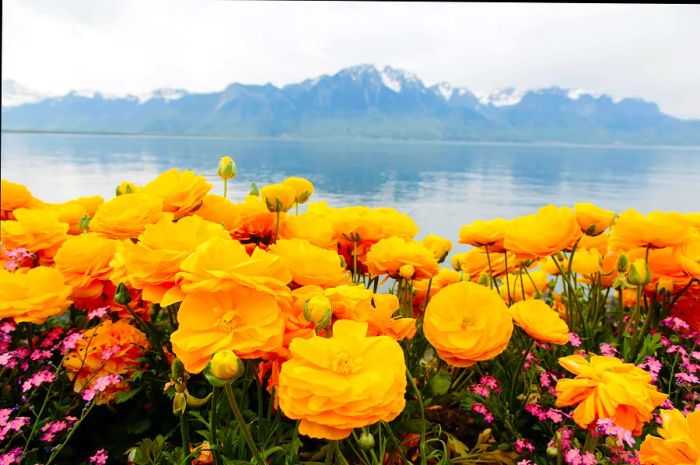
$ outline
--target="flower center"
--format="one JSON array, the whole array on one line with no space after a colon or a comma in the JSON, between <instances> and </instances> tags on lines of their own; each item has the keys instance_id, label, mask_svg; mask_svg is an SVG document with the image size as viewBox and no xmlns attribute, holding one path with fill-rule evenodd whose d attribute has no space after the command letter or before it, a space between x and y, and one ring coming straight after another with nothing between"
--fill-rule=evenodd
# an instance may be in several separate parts
<instances>
[{"instance_id":1,"label":"flower center","mask_svg":"<svg viewBox=\"0 0 700 465\"><path fill-rule=\"evenodd\" d=\"M236 312L232 311L227 311L216 321L215 326L217 328L229 332L233 331L235 324Z\"/></svg>"},{"instance_id":2,"label":"flower center","mask_svg":"<svg viewBox=\"0 0 700 465\"><path fill-rule=\"evenodd\" d=\"M333 372L343 375L351 374L355 373L361 369L360 365L362 360L361 357L353 357L345 352L340 352L336 354L331 363L331 368Z\"/></svg>"}]
</instances>

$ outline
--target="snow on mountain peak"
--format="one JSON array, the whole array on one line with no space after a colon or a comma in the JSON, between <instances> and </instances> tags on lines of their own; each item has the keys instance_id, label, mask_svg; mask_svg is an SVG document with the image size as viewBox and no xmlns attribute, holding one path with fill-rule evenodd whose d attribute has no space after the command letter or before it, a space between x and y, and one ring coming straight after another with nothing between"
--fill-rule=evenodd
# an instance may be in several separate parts
<instances>
[{"instance_id":1,"label":"snow on mountain peak","mask_svg":"<svg viewBox=\"0 0 700 465\"><path fill-rule=\"evenodd\" d=\"M167 88L163 88L152 91L148 93L139 95L138 98L140 103L144 103L150 100L155 99L163 100L167 102L177 100L188 94L186 90L180 89Z\"/></svg>"},{"instance_id":2,"label":"snow on mountain peak","mask_svg":"<svg viewBox=\"0 0 700 465\"><path fill-rule=\"evenodd\" d=\"M488 93L475 93L481 105L492 105L498 107L515 105L520 102L525 94L525 91L519 90L511 86Z\"/></svg>"},{"instance_id":3,"label":"snow on mountain peak","mask_svg":"<svg viewBox=\"0 0 700 465\"><path fill-rule=\"evenodd\" d=\"M42 94L31 89L25 87L19 83L13 80L2 80L2 107L8 107L17 106L25 104L36 103L45 99L52 95Z\"/></svg>"},{"instance_id":4,"label":"snow on mountain peak","mask_svg":"<svg viewBox=\"0 0 700 465\"><path fill-rule=\"evenodd\" d=\"M582 88L578 88L576 89L572 89L567 92L567 97L574 100L578 100L582 96L587 95L597 99L603 94L595 92Z\"/></svg>"},{"instance_id":5,"label":"snow on mountain peak","mask_svg":"<svg viewBox=\"0 0 700 465\"><path fill-rule=\"evenodd\" d=\"M436 89L440 95L445 99L443 100L449 101L455 91L461 90L453 87L450 83L446 82L441 82L436 85Z\"/></svg>"},{"instance_id":6,"label":"snow on mountain peak","mask_svg":"<svg viewBox=\"0 0 700 465\"><path fill-rule=\"evenodd\" d=\"M395 74L397 73L392 73L390 68L386 67L380 72L381 79L384 86L396 93L400 93L402 89L402 80Z\"/></svg>"}]
</instances>

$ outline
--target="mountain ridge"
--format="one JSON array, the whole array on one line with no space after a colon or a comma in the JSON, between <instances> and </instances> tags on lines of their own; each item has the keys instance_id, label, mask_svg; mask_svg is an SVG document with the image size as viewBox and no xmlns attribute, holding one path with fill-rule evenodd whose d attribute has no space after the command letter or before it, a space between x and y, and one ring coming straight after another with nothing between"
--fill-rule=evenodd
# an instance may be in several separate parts
<instances>
[{"instance_id":1,"label":"mountain ridge","mask_svg":"<svg viewBox=\"0 0 700 465\"><path fill-rule=\"evenodd\" d=\"M685 145L700 144L700 120L684 120L662 113L657 104L638 98L614 99L608 95L583 90L554 87L525 91L509 88L491 94L479 94L443 81L428 87L415 74L387 66L380 69L368 63L284 86L232 83L220 92L190 93L183 89L159 89L143 95L112 96L98 92L73 91L65 95L40 98L34 92L24 99L5 91L7 80L3 82L2 130L18 130L186 134L263 137L337 137L522 142L543 141L575 143L672 144ZM17 83L11 82L7 87L23 90Z\"/></svg>"}]
</instances>

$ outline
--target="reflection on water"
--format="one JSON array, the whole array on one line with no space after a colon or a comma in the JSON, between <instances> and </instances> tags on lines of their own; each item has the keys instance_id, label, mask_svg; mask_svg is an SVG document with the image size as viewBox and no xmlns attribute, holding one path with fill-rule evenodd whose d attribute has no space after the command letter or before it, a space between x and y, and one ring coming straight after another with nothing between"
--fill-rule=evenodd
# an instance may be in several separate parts
<instances>
[{"instance_id":1,"label":"reflection on water","mask_svg":"<svg viewBox=\"0 0 700 465\"><path fill-rule=\"evenodd\" d=\"M50 201L61 201L80 196L99 194L109 199L118 183L126 180L142 185L162 171L174 167L197 170L215 183L215 192L222 193L222 184L215 175L219 156L229 154L235 159L240 171L230 190L232 198L241 198L254 180L260 186L292 176L308 177L317 188L312 200L324 200L333 205L391 206L411 215L421 228L421 236L430 233L441 234L455 241L460 226L477 218L512 217L531 212L543 204L571 205L575 202L589 201L618 212L628 207L644 211L656 210L700 211L700 148L639 148L461 144L418 142L240 140L216 138L24 134L2 133L2 178L26 184L37 197Z\"/></svg>"}]
</instances>

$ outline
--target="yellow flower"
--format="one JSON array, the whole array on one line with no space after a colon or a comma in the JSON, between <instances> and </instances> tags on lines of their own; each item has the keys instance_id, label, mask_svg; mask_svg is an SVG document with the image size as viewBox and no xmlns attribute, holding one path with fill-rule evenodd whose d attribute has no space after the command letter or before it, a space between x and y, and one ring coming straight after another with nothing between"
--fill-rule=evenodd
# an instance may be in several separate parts
<instances>
[{"instance_id":1,"label":"yellow flower","mask_svg":"<svg viewBox=\"0 0 700 465\"><path fill-rule=\"evenodd\" d=\"M223 225L226 230L232 233L242 226L243 219L239 210L236 205L225 197L213 194L208 194L203 198L201 207L193 214L211 222Z\"/></svg>"},{"instance_id":2,"label":"yellow flower","mask_svg":"<svg viewBox=\"0 0 700 465\"><path fill-rule=\"evenodd\" d=\"M591 203L575 203L574 209L576 220L580 227L582 232L589 236L597 236L610 226L615 216L615 212L600 208Z\"/></svg>"},{"instance_id":3,"label":"yellow flower","mask_svg":"<svg viewBox=\"0 0 700 465\"><path fill-rule=\"evenodd\" d=\"M560 379L556 386L557 396L556 407L563 407L577 405L573 413L573 419L582 428L586 428L599 419L609 418L618 426L628 430L636 435L640 434L645 423L651 420L653 410L664 402L668 396L657 391L653 384L651 375L642 369L614 357L592 355L589 361L578 354L558 359L560 365L577 376L573 379Z\"/></svg>"},{"instance_id":4,"label":"yellow flower","mask_svg":"<svg viewBox=\"0 0 700 465\"><path fill-rule=\"evenodd\" d=\"M146 225L155 223L164 218L171 218L171 215L163 214L163 199L146 193L134 193L119 196L106 202L99 206L89 224L90 230L114 239L136 238L144 229Z\"/></svg>"},{"instance_id":5,"label":"yellow flower","mask_svg":"<svg viewBox=\"0 0 700 465\"><path fill-rule=\"evenodd\" d=\"M123 181L116 187L115 192L116 196L133 193L136 192L139 188L132 183L128 181Z\"/></svg>"},{"instance_id":6,"label":"yellow flower","mask_svg":"<svg viewBox=\"0 0 700 465\"><path fill-rule=\"evenodd\" d=\"M640 258L633 261L630 267L627 277L630 284L641 286L648 284L651 280L652 276L651 271L648 264L644 258Z\"/></svg>"},{"instance_id":7,"label":"yellow flower","mask_svg":"<svg viewBox=\"0 0 700 465\"><path fill-rule=\"evenodd\" d=\"M602 271L602 264L603 258L598 250L594 248L589 250L577 248L574 255L573 261L571 261L571 267L572 271L588 277L598 274Z\"/></svg>"},{"instance_id":8,"label":"yellow flower","mask_svg":"<svg viewBox=\"0 0 700 465\"><path fill-rule=\"evenodd\" d=\"M191 213L201 206L202 200L212 187L203 176L197 175L192 171L180 171L174 168L161 174L142 188L139 191L150 194L163 199L163 211L172 213L176 219Z\"/></svg>"},{"instance_id":9,"label":"yellow flower","mask_svg":"<svg viewBox=\"0 0 700 465\"><path fill-rule=\"evenodd\" d=\"M338 319L348 319L358 321L364 321L371 310L371 304L374 293L360 284L344 284L333 288L326 289L324 292L331 302L333 310L333 315Z\"/></svg>"},{"instance_id":10,"label":"yellow flower","mask_svg":"<svg viewBox=\"0 0 700 465\"><path fill-rule=\"evenodd\" d=\"M306 202L314 191L314 187L312 183L308 180L304 178L296 177L289 177L282 182L283 185L290 187L295 191L295 203L302 204Z\"/></svg>"},{"instance_id":11,"label":"yellow flower","mask_svg":"<svg viewBox=\"0 0 700 465\"><path fill-rule=\"evenodd\" d=\"M386 274L395 278L399 276L399 269L404 265L412 265L415 269L415 279L429 278L435 275L439 270L439 265L434 257L433 252L420 243L413 241L408 241L400 237L390 237L392 238L383 239L374 244L367 253L365 263L371 276L375 276Z\"/></svg>"},{"instance_id":12,"label":"yellow flower","mask_svg":"<svg viewBox=\"0 0 700 465\"><path fill-rule=\"evenodd\" d=\"M353 429L371 425L379 421L392 421L404 410L406 382L404 355L399 343L386 336L366 337L367 324L344 320L336 323L333 328L333 338L315 337L308 339L296 338L290 345L291 359L283 364L279 378L279 405L284 414L291 419L300 419L299 432L304 435L316 438L336 440L348 437Z\"/></svg>"},{"instance_id":13,"label":"yellow flower","mask_svg":"<svg viewBox=\"0 0 700 465\"><path fill-rule=\"evenodd\" d=\"M213 237L199 245L180 265L181 271L177 274L177 279L184 293L197 292L208 292L227 291L242 287L254 289L274 296L279 299L290 299L290 290L286 285L292 280L292 275L280 257L268 252L256 248L250 257L246 251L245 247L237 241Z\"/></svg>"},{"instance_id":14,"label":"yellow flower","mask_svg":"<svg viewBox=\"0 0 700 465\"><path fill-rule=\"evenodd\" d=\"M136 243L128 240L119 243L112 265L115 269L111 280L116 284L123 282L136 289L140 289L144 300L166 306L182 300L184 295L175 279L181 264L196 248L200 244L215 237L230 241L229 235L222 226L205 220L198 216L184 217L176 222L165 220L145 227L144 232L140 234Z\"/></svg>"},{"instance_id":15,"label":"yellow flower","mask_svg":"<svg viewBox=\"0 0 700 465\"><path fill-rule=\"evenodd\" d=\"M23 248L38 254L42 264L51 264L55 253L67 237L69 225L58 220L58 213L53 211L44 209L32 210L21 208L13 211L16 220L0 221L0 236L4 247L9 250L17 248Z\"/></svg>"},{"instance_id":16,"label":"yellow flower","mask_svg":"<svg viewBox=\"0 0 700 465\"><path fill-rule=\"evenodd\" d=\"M552 204L539 209L537 213L523 216L512 220L506 228L504 247L517 255L543 257L551 255L571 247L581 234L579 227L570 208L566 207L557 207Z\"/></svg>"},{"instance_id":17,"label":"yellow flower","mask_svg":"<svg viewBox=\"0 0 700 465\"><path fill-rule=\"evenodd\" d=\"M554 310L541 300L525 300L515 304L509 308L514 322L529 335L536 340L543 342L563 345L568 342L568 337L569 329L567 325Z\"/></svg>"},{"instance_id":18,"label":"yellow flower","mask_svg":"<svg viewBox=\"0 0 700 465\"><path fill-rule=\"evenodd\" d=\"M90 299L100 296L103 292L103 281L108 280L112 270L110 263L114 256L118 242L95 233L87 233L67 238L55 256L55 265L65 278L67 283L73 288L72 295L74 299Z\"/></svg>"},{"instance_id":19,"label":"yellow flower","mask_svg":"<svg viewBox=\"0 0 700 465\"><path fill-rule=\"evenodd\" d=\"M244 367L241 361L233 351L229 350L223 350L214 354L211 360L211 373L216 377L223 380L231 380L237 378L242 375L244 371Z\"/></svg>"},{"instance_id":20,"label":"yellow flower","mask_svg":"<svg viewBox=\"0 0 700 465\"><path fill-rule=\"evenodd\" d=\"M630 209L622 213L613 226L610 236L610 249L615 250L628 250L636 247L653 248L674 247L679 246L691 239L695 231L688 219L680 213L672 212L652 212L645 216L638 212Z\"/></svg>"},{"instance_id":21,"label":"yellow flower","mask_svg":"<svg viewBox=\"0 0 700 465\"><path fill-rule=\"evenodd\" d=\"M597 249L601 255L605 255L608 251L609 237L609 233L602 233L596 236L583 235L580 239L576 251L577 254L580 249L590 250L593 249Z\"/></svg>"},{"instance_id":22,"label":"yellow flower","mask_svg":"<svg viewBox=\"0 0 700 465\"><path fill-rule=\"evenodd\" d=\"M675 257L683 271L689 276L694 278L700 280L700 237L696 236L685 244L677 248L675 252Z\"/></svg>"},{"instance_id":23,"label":"yellow flower","mask_svg":"<svg viewBox=\"0 0 700 465\"><path fill-rule=\"evenodd\" d=\"M237 167L233 159L229 156L222 156L220 159L217 171L218 176L223 180L227 180L235 178L237 171Z\"/></svg>"},{"instance_id":24,"label":"yellow flower","mask_svg":"<svg viewBox=\"0 0 700 465\"><path fill-rule=\"evenodd\" d=\"M447 286L439 291L428 303L423 324L424 333L427 339L436 350L439 356L449 364L460 367L468 367L477 362L494 358L506 349L513 331L512 319L507 307L496 291L471 282L459 282Z\"/></svg>"},{"instance_id":25,"label":"yellow flower","mask_svg":"<svg viewBox=\"0 0 700 465\"><path fill-rule=\"evenodd\" d=\"M337 250L337 240L331 223L327 218L309 213L305 213L298 215L294 215L287 217L284 228L280 230L280 238L289 239L295 238L307 240L312 244L323 248Z\"/></svg>"},{"instance_id":26,"label":"yellow flower","mask_svg":"<svg viewBox=\"0 0 700 465\"><path fill-rule=\"evenodd\" d=\"M241 358L258 358L267 353L277 351L282 345L285 323L279 304L272 295L252 289L240 287L233 290L225 291L187 294L180 307L177 317L179 325L177 330L171 334L171 341L174 353L183 363L189 373L199 373L204 369L214 353L227 349L232 350Z\"/></svg>"},{"instance_id":27,"label":"yellow flower","mask_svg":"<svg viewBox=\"0 0 700 465\"><path fill-rule=\"evenodd\" d=\"M94 216L96 210L100 204L104 203L104 199L100 196L93 196L80 198L68 201L62 204L47 205L48 208L58 212L58 217L59 221L69 224L68 234L78 234L82 233L81 224L85 216L90 217Z\"/></svg>"},{"instance_id":28,"label":"yellow flower","mask_svg":"<svg viewBox=\"0 0 700 465\"><path fill-rule=\"evenodd\" d=\"M400 304L398 298L392 294L375 294L372 300L373 304L372 308L367 316L367 321L369 325L368 335L386 335L398 341L405 339L412 339L416 332L416 320L413 318L399 317L394 319L394 315L399 308Z\"/></svg>"},{"instance_id":29,"label":"yellow flower","mask_svg":"<svg viewBox=\"0 0 700 465\"><path fill-rule=\"evenodd\" d=\"M292 280L301 286L313 284L323 287L330 287L346 283L345 269L342 265L341 259L336 252L318 247L303 239L281 239L269 247L269 251L282 258L283 262L292 273Z\"/></svg>"},{"instance_id":30,"label":"yellow flower","mask_svg":"<svg viewBox=\"0 0 700 465\"><path fill-rule=\"evenodd\" d=\"M22 208L36 208L41 206L42 202L34 198L28 189L22 184L12 182L2 179L0 182L0 219L12 219L11 215L13 211Z\"/></svg>"},{"instance_id":31,"label":"yellow flower","mask_svg":"<svg viewBox=\"0 0 700 465\"><path fill-rule=\"evenodd\" d=\"M477 278L484 272L489 273L489 259L490 261L490 270L495 278L505 273L505 257L503 253L495 253L487 252L483 249L478 248L474 248L462 254L455 255L453 259L462 271L473 278ZM517 263L516 257L510 253L508 256L508 264L511 271Z\"/></svg>"},{"instance_id":32,"label":"yellow flower","mask_svg":"<svg viewBox=\"0 0 700 465\"><path fill-rule=\"evenodd\" d=\"M330 300L324 294L318 293L309 298L304 305L304 318L308 321L314 323L315 327L320 328L326 327L330 322L332 314L332 306Z\"/></svg>"},{"instance_id":33,"label":"yellow flower","mask_svg":"<svg viewBox=\"0 0 700 465\"><path fill-rule=\"evenodd\" d=\"M430 279L414 280L413 285L414 297L413 295L414 314L419 315L423 313L426 298L428 298L428 286L430 286L430 299L434 295L441 289L449 285L460 281L462 277L459 272L446 268L441 268L433 278L431 283Z\"/></svg>"},{"instance_id":34,"label":"yellow flower","mask_svg":"<svg viewBox=\"0 0 700 465\"><path fill-rule=\"evenodd\" d=\"M140 364L139 360L150 346L144 334L124 320L120 320L116 322L106 319L97 326L83 332L83 337L78 341L74 350L66 354L63 364L70 380L75 381L74 390L77 393L94 386L98 378L109 375L119 375L125 379L138 368ZM128 381L124 380L117 384L111 386L97 398L97 404L103 404L108 403L115 399L115 393L130 390ZM116 350L117 351L105 359L105 352Z\"/></svg>"},{"instance_id":35,"label":"yellow flower","mask_svg":"<svg viewBox=\"0 0 700 465\"><path fill-rule=\"evenodd\" d=\"M72 302L68 299L72 288L65 284L64 278L60 272L52 268L41 266L27 270L12 273L0 268L0 319L11 318L17 323L26 322L41 324L49 317L62 313Z\"/></svg>"},{"instance_id":36,"label":"yellow flower","mask_svg":"<svg viewBox=\"0 0 700 465\"><path fill-rule=\"evenodd\" d=\"M657 430L660 437L648 435L642 444L639 453L639 458L641 465L697 465L700 461L700 410L695 410L684 417L682 412L675 410L662 410L660 414L663 426Z\"/></svg>"},{"instance_id":37,"label":"yellow flower","mask_svg":"<svg viewBox=\"0 0 700 465\"><path fill-rule=\"evenodd\" d=\"M442 237L436 235L430 234L423 239L422 244L427 248L433 252L434 258L439 262L437 263L442 263L452 248L452 242Z\"/></svg>"},{"instance_id":38,"label":"yellow flower","mask_svg":"<svg viewBox=\"0 0 700 465\"><path fill-rule=\"evenodd\" d=\"M508 287L510 290L510 296L512 301L520 301L535 298L544 293L548 286L548 280L547 273L541 270L535 270L521 273L509 274L507 283L505 278L501 280L501 285L500 289L501 295L507 298L508 292Z\"/></svg>"},{"instance_id":39,"label":"yellow flower","mask_svg":"<svg viewBox=\"0 0 700 465\"><path fill-rule=\"evenodd\" d=\"M296 191L290 186L282 184L272 184L262 188L260 191L260 197L264 200L268 210L271 212L288 212L294 204L296 200Z\"/></svg>"},{"instance_id":40,"label":"yellow flower","mask_svg":"<svg viewBox=\"0 0 700 465\"><path fill-rule=\"evenodd\" d=\"M504 251L503 245L505 237L506 228L510 221L500 218L495 218L488 221L476 220L470 225L463 225L459 232L459 242L465 244L471 245L474 247L487 247L490 252L500 253Z\"/></svg>"}]
</instances>

